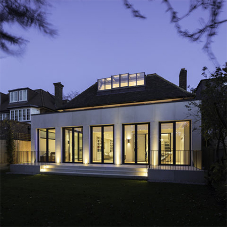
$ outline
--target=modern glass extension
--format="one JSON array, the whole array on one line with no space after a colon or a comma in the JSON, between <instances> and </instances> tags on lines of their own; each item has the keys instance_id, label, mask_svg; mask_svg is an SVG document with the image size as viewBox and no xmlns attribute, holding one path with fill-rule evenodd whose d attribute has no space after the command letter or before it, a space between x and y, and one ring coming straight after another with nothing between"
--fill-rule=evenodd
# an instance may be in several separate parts
<instances>
[{"instance_id":1,"label":"modern glass extension","mask_svg":"<svg viewBox=\"0 0 227 227\"><path fill-rule=\"evenodd\" d=\"M114 131L114 127L113 125L109 125L107 126L91 126L91 162L94 163L113 163L114 157L114 136L113 138Z\"/></svg>"},{"instance_id":2,"label":"modern glass extension","mask_svg":"<svg viewBox=\"0 0 227 227\"><path fill-rule=\"evenodd\" d=\"M162 165L190 165L190 160L191 162L190 156L191 154L190 149L191 151L190 143L191 139L190 134L191 129L190 125L190 121L180 121L176 122L166 122L160 123L160 130L159 151L159 163Z\"/></svg>"},{"instance_id":3,"label":"modern glass extension","mask_svg":"<svg viewBox=\"0 0 227 227\"><path fill-rule=\"evenodd\" d=\"M83 162L83 131L82 127L72 127L68 128L63 128L63 158L64 162L73 162L71 163L78 162Z\"/></svg>"},{"instance_id":4,"label":"modern glass extension","mask_svg":"<svg viewBox=\"0 0 227 227\"><path fill-rule=\"evenodd\" d=\"M41 162L55 162L55 129L39 129L38 132L39 144L38 142L39 160Z\"/></svg>"},{"instance_id":5,"label":"modern glass extension","mask_svg":"<svg viewBox=\"0 0 227 227\"><path fill-rule=\"evenodd\" d=\"M149 147L150 141L149 143L150 138L149 133L149 123L140 123L138 124L131 124L123 125L123 163L128 164L148 164L149 156Z\"/></svg>"}]
</instances>

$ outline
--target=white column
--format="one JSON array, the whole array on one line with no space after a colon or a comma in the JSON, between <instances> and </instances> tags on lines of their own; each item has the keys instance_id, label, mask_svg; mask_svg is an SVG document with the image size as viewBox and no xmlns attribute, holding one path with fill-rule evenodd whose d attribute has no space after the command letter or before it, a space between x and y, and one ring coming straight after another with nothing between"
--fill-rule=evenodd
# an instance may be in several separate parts
<instances>
[{"instance_id":1,"label":"white column","mask_svg":"<svg viewBox=\"0 0 227 227\"><path fill-rule=\"evenodd\" d=\"M114 163L117 164L122 164L122 124L115 124L114 127L114 153L115 151L114 158Z\"/></svg>"},{"instance_id":2,"label":"white column","mask_svg":"<svg viewBox=\"0 0 227 227\"><path fill-rule=\"evenodd\" d=\"M155 121L151 121L153 122L150 122L150 134L151 140L150 138L151 143L150 145L150 149L152 152L150 154L151 163L149 164L154 165L158 165L158 157L159 141L159 122Z\"/></svg>"},{"instance_id":3,"label":"white column","mask_svg":"<svg viewBox=\"0 0 227 227\"><path fill-rule=\"evenodd\" d=\"M89 125L83 125L83 163L88 164L86 163L91 163L90 150L90 129Z\"/></svg>"},{"instance_id":4,"label":"white column","mask_svg":"<svg viewBox=\"0 0 227 227\"><path fill-rule=\"evenodd\" d=\"M62 153L63 155L62 146L62 128L60 127L55 127L55 162L58 163L62 163L63 161L63 157Z\"/></svg>"}]
</instances>

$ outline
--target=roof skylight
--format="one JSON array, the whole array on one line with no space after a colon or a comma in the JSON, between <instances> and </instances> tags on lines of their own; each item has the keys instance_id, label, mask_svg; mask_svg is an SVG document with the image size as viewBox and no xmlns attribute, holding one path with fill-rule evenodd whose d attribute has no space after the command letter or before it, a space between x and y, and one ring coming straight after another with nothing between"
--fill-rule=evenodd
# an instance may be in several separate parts
<instances>
[{"instance_id":1,"label":"roof skylight","mask_svg":"<svg viewBox=\"0 0 227 227\"><path fill-rule=\"evenodd\" d=\"M145 74L143 71L142 73L138 73L130 74L129 73L125 74L114 75L110 77L101 79L98 79L98 91L108 90L113 89L129 87L141 86L145 85Z\"/></svg>"}]
</instances>

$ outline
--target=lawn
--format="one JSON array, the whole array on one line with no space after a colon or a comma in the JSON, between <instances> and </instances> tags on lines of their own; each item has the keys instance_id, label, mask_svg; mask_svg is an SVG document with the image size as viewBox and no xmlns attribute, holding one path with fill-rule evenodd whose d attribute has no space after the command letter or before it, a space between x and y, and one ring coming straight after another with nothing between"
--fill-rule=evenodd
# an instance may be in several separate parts
<instances>
[{"instance_id":1,"label":"lawn","mask_svg":"<svg viewBox=\"0 0 227 227\"><path fill-rule=\"evenodd\" d=\"M34 175L36 176L6 174L5 171L1 171L1 221L0 226L82 226L86 225L107 226L226 226L226 212L224 204L219 204L212 191L207 186L164 183L149 183L143 180L113 179L70 176L46 175Z\"/></svg>"}]
</instances>

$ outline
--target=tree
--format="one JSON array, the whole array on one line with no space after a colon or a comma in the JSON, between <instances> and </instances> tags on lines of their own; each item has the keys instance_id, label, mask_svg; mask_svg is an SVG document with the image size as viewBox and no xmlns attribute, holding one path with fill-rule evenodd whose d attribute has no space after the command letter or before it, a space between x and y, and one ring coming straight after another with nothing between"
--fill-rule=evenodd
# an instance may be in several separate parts
<instances>
[{"instance_id":1,"label":"tree","mask_svg":"<svg viewBox=\"0 0 227 227\"><path fill-rule=\"evenodd\" d=\"M169 12L171 17L170 21L174 24L178 34L183 37L188 39L193 42L201 41L205 36L205 43L203 49L216 66L219 67L219 64L211 48L211 45L213 41L213 37L217 35L217 31L220 25L227 22L227 19L221 20L219 18L220 15L224 6L225 0L190 0L189 8L186 14L180 17L177 15L179 14L172 6L169 0L165 0L161 1L167 6L167 12ZM183 28L180 23L182 21L187 17L191 15L195 11L199 9L202 9L209 14L207 21L203 18L200 19L201 27L197 28L193 32L189 32L188 30ZM133 12L133 16L143 19L147 18L132 6L129 2L129 0L123 0L125 6Z\"/></svg>"},{"instance_id":2,"label":"tree","mask_svg":"<svg viewBox=\"0 0 227 227\"><path fill-rule=\"evenodd\" d=\"M57 32L47 20L46 14L45 12L47 8L51 4L47 4L46 0L0 0L0 49L6 53L12 55L16 55L21 54L22 47L26 45L28 41L23 38L9 33L4 29L4 25L9 24L13 24L15 23L21 26L22 28L27 29L33 27L37 28L43 33L49 36L53 37L57 35ZM16 50L12 49L16 47Z\"/></svg>"},{"instance_id":3,"label":"tree","mask_svg":"<svg viewBox=\"0 0 227 227\"><path fill-rule=\"evenodd\" d=\"M79 92L77 91L72 91L67 94L63 96L63 100L66 100L68 102L75 98L75 97L79 95Z\"/></svg>"},{"instance_id":4,"label":"tree","mask_svg":"<svg viewBox=\"0 0 227 227\"><path fill-rule=\"evenodd\" d=\"M189 103L188 108L190 112L192 110L191 106L195 106L198 107L200 115L202 118L201 128L203 137L206 140L212 140L212 142L215 146L216 159L219 160L219 149L221 144L224 150L226 156L227 154L225 141L227 137L227 77L227 63L223 68L217 67L215 73L211 74L209 79L202 81L205 85L201 92L201 102L199 103L194 101ZM203 75L207 78L207 70L208 70L205 66L203 69Z\"/></svg>"}]
</instances>

